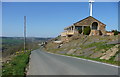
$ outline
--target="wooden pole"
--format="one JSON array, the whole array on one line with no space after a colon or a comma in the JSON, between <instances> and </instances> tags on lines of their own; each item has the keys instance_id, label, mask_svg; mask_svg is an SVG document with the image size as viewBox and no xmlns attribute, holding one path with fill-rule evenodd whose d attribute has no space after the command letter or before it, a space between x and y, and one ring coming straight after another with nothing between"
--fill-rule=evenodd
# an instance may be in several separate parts
<instances>
[{"instance_id":1,"label":"wooden pole","mask_svg":"<svg viewBox=\"0 0 120 77\"><path fill-rule=\"evenodd\" d=\"M26 50L26 16L24 16L24 53Z\"/></svg>"}]
</instances>

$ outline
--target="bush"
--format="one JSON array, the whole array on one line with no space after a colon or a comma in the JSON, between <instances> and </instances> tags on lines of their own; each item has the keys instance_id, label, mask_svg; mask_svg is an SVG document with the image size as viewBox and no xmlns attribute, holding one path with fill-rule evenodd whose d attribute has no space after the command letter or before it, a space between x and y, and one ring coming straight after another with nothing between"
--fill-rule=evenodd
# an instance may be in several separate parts
<instances>
[{"instance_id":1,"label":"bush","mask_svg":"<svg viewBox=\"0 0 120 77\"><path fill-rule=\"evenodd\" d=\"M114 31L114 35L118 35L119 32L116 30Z\"/></svg>"},{"instance_id":2,"label":"bush","mask_svg":"<svg viewBox=\"0 0 120 77\"><path fill-rule=\"evenodd\" d=\"M111 30L111 32L114 32L114 35L118 35L119 31L115 30Z\"/></svg>"},{"instance_id":3,"label":"bush","mask_svg":"<svg viewBox=\"0 0 120 77\"><path fill-rule=\"evenodd\" d=\"M88 35L90 34L91 30L90 26L88 26L84 28L83 33L83 34Z\"/></svg>"}]
</instances>

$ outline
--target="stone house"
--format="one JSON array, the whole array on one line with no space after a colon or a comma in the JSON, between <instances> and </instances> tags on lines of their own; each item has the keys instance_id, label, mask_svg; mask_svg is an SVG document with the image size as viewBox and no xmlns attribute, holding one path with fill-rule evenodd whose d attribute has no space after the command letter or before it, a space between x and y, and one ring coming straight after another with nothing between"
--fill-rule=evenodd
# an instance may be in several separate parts
<instances>
[{"instance_id":1,"label":"stone house","mask_svg":"<svg viewBox=\"0 0 120 77\"><path fill-rule=\"evenodd\" d=\"M64 27L64 32L61 33L61 36L64 37L69 37L74 35L80 32L77 31L81 30L82 31L81 34L83 34L83 29L88 26L90 26L91 30L90 34L89 35L89 36L96 35L106 35L106 28L105 30L106 25L100 21L91 16L90 16L86 18L77 22L72 25L65 28Z\"/></svg>"}]
</instances>

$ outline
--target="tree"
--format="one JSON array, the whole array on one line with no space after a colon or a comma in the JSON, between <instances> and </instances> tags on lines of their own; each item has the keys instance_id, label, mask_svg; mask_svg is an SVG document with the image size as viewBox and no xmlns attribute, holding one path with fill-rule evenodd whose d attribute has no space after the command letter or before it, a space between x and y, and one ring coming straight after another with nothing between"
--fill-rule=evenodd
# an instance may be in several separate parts
<instances>
[{"instance_id":1,"label":"tree","mask_svg":"<svg viewBox=\"0 0 120 77\"><path fill-rule=\"evenodd\" d=\"M111 32L114 32L114 35L118 35L119 31L115 30L111 30Z\"/></svg>"},{"instance_id":2,"label":"tree","mask_svg":"<svg viewBox=\"0 0 120 77\"><path fill-rule=\"evenodd\" d=\"M90 26L88 26L84 28L83 33L83 34L88 35L90 34L91 30Z\"/></svg>"},{"instance_id":3,"label":"tree","mask_svg":"<svg viewBox=\"0 0 120 77\"><path fill-rule=\"evenodd\" d=\"M115 30L111 30L111 32L115 32Z\"/></svg>"},{"instance_id":4,"label":"tree","mask_svg":"<svg viewBox=\"0 0 120 77\"><path fill-rule=\"evenodd\" d=\"M116 30L114 31L114 35L118 35L119 32Z\"/></svg>"}]
</instances>

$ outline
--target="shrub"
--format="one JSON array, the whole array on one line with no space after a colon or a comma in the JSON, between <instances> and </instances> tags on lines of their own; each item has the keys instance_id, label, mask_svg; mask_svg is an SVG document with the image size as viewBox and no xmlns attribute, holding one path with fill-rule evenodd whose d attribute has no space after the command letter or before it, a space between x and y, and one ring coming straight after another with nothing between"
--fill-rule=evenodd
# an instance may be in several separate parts
<instances>
[{"instance_id":1,"label":"shrub","mask_svg":"<svg viewBox=\"0 0 120 77\"><path fill-rule=\"evenodd\" d=\"M114 31L114 35L118 35L119 32L116 30Z\"/></svg>"},{"instance_id":2,"label":"shrub","mask_svg":"<svg viewBox=\"0 0 120 77\"><path fill-rule=\"evenodd\" d=\"M111 32L114 32L114 35L118 35L119 31L115 30L111 30Z\"/></svg>"},{"instance_id":3,"label":"shrub","mask_svg":"<svg viewBox=\"0 0 120 77\"><path fill-rule=\"evenodd\" d=\"M83 33L83 34L88 35L90 34L91 30L90 26L88 26L84 28Z\"/></svg>"}]
</instances>

